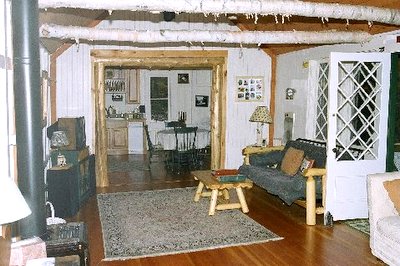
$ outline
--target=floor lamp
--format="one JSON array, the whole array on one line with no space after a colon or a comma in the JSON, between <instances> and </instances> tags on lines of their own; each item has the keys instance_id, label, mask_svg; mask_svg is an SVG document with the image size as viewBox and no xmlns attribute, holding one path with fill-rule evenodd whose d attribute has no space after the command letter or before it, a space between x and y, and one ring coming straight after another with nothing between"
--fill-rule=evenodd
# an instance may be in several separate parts
<instances>
[{"instance_id":1,"label":"floor lamp","mask_svg":"<svg viewBox=\"0 0 400 266\"><path fill-rule=\"evenodd\" d=\"M264 123L272 123L273 121L268 109L266 106L257 106L255 110L251 116L249 120L251 122L257 122L257 141L256 146L263 146L263 141L262 132Z\"/></svg>"},{"instance_id":2,"label":"floor lamp","mask_svg":"<svg viewBox=\"0 0 400 266\"><path fill-rule=\"evenodd\" d=\"M17 186L11 178L7 177L0 177L0 236L4 235L3 234L1 225L8 224L12 223L26 217L32 213L24 198Z\"/></svg>"}]
</instances>

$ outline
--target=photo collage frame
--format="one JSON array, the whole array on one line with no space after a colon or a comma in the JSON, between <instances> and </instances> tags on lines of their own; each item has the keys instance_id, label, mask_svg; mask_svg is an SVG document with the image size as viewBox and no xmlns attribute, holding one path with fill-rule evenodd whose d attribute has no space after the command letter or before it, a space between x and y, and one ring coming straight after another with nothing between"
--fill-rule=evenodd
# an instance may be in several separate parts
<instances>
[{"instance_id":1,"label":"photo collage frame","mask_svg":"<svg viewBox=\"0 0 400 266\"><path fill-rule=\"evenodd\" d=\"M237 101L248 102L259 101L263 101L264 95L264 86L263 77L254 77L238 76L236 82L236 99Z\"/></svg>"}]
</instances>

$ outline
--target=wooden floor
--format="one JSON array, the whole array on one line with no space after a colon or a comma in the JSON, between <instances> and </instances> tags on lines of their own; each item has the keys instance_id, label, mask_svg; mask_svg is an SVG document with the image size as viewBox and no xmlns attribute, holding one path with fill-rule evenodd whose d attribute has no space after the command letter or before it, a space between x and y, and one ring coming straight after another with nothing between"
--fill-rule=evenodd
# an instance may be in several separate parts
<instances>
[{"instance_id":1,"label":"wooden floor","mask_svg":"<svg viewBox=\"0 0 400 266\"><path fill-rule=\"evenodd\" d=\"M205 251L121 261L103 261L104 254L101 227L99 219L96 196L92 197L70 221L85 221L88 226L89 245L91 265L211 265L385 265L373 256L370 251L368 236L343 224L336 222L333 227L327 227L322 224L322 216L318 217L317 226L305 226L305 210L296 205L289 206L285 205L277 198L270 195L258 187L245 191L250 211L248 215L262 225L284 238L283 240L264 243ZM123 191L146 190L152 190L181 187L196 186L197 184L188 173L175 176L168 174L164 169L163 162L152 162L151 171L145 170L136 170L128 172L109 173L110 186L106 188L97 188L97 193L106 193ZM120 160L127 160L144 161L143 156L120 156Z\"/></svg>"}]
</instances>

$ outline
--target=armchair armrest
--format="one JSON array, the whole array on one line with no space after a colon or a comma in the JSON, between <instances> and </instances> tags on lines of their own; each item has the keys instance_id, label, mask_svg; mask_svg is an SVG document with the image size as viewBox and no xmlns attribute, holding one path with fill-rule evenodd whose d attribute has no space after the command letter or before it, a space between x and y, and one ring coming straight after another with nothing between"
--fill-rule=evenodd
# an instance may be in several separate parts
<instances>
[{"instance_id":1,"label":"armchair armrest","mask_svg":"<svg viewBox=\"0 0 400 266\"><path fill-rule=\"evenodd\" d=\"M326 174L326 169L324 168L310 168L305 170L303 170L305 171L301 174L306 177L313 176L325 176Z\"/></svg>"},{"instance_id":2,"label":"armchair armrest","mask_svg":"<svg viewBox=\"0 0 400 266\"><path fill-rule=\"evenodd\" d=\"M393 205L383 184L386 181L397 179L400 179L400 172L388 172L382 173L371 174L367 176L367 181L368 205L370 228L371 238L375 238L376 223L380 219L384 217L397 215L397 212Z\"/></svg>"},{"instance_id":3,"label":"armchair armrest","mask_svg":"<svg viewBox=\"0 0 400 266\"><path fill-rule=\"evenodd\" d=\"M246 146L242 151L242 155L244 155L244 164L249 165L250 163L250 155L254 154L267 153L273 151L279 151L284 149L284 146L272 146L268 147L250 146Z\"/></svg>"}]
</instances>

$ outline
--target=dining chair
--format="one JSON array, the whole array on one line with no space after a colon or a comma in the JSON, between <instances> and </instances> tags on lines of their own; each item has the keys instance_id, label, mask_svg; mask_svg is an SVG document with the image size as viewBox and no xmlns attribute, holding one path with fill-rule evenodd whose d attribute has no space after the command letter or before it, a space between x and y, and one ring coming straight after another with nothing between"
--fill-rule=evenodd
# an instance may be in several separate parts
<instances>
[{"instance_id":1,"label":"dining chair","mask_svg":"<svg viewBox=\"0 0 400 266\"><path fill-rule=\"evenodd\" d=\"M148 128L148 125L144 125L144 128L147 141L148 151L147 156L148 154L148 160L150 164L153 154L155 154L155 153L164 157L163 159L165 159L165 156L163 148L159 145L154 145L151 140Z\"/></svg>"},{"instance_id":2,"label":"dining chair","mask_svg":"<svg viewBox=\"0 0 400 266\"><path fill-rule=\"evenodd\" d=\"M174 127L175 139L176 144L175 149L171 153L172 172L180 173L182 169L192 170L197 168L198 164L198 158L196 146L195 144L197 132L198 127Z\"/></svg>"}]
</instances>

